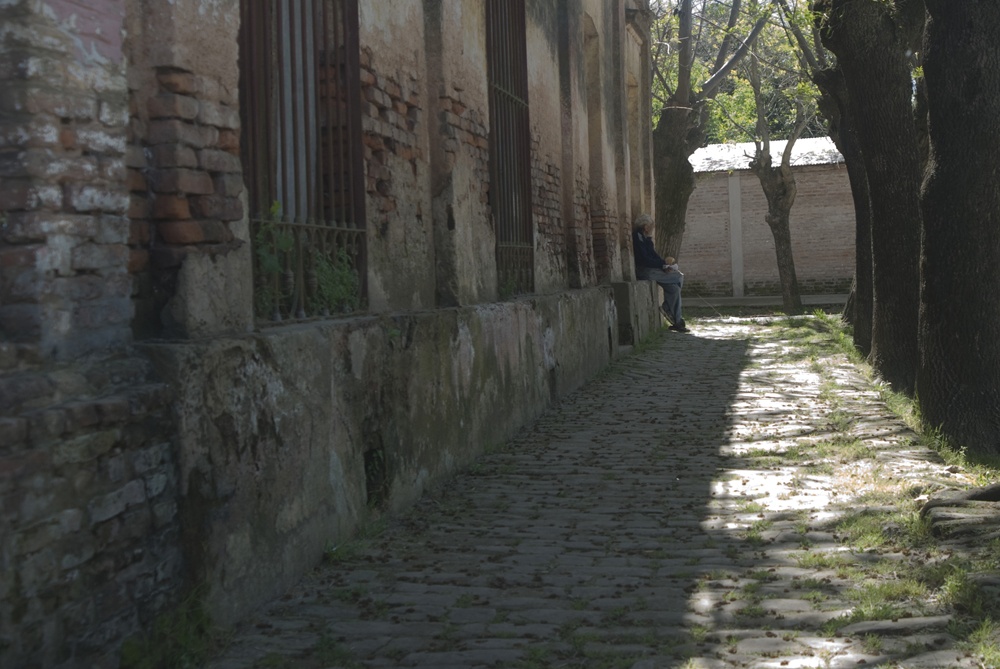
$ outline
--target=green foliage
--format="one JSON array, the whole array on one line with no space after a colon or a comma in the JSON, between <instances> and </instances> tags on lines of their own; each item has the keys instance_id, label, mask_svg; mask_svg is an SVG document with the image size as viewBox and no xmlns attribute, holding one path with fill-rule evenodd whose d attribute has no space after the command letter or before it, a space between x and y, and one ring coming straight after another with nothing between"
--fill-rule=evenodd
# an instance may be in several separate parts
<instances>
[{"instance_id":1,"label":"green foliage","mask_svg":"<svg viewBox=\"0 0 1000 669\"><path fill-rule=\"evenodd\" d=\"M745 78L734 75L724 91L711 101L708 107L709 119L707 143L733 143L752 142L757 134L753 131L756 125L756 109L753 92Z\"/></svg>"},{"instance_id":2,"label":"green foliage","mask_svg":"<svg viewBox=\"0 0 1000 669\"><path fill-rule=\"evenodd\" d=\"M361 300L361 282L348 250L342 246L332 254L315 248L310 250L302 247L309 245L302 239L296 239L295 227L282 221L282 205L276 201L262 220L258 221L253 239L256 273L254 290L257 315L278 319L286 311L299 308L301 297L297 291L305 291L305 305L313 315L350 312L359 309ZM301 286L301 279L295 276L294 269L304 262L308 271L308 286Z\"/></svg>"},{"instance_id":3,"label":"green foliage","mask_svg":"<svg viewBox=\"0 0 1000 669\"><path fill-rule=\"evenodd\" d=\"M360 305L360 282L346 249L341 247L334 258L319 252L314 252L312 260L317 282L316 292L312 299L311 309L317 312L327 311L333 313L355 311Z\"/></svg>"},{"instance_id":4,"label":"green foliage","mask_svg":"<svg viewBox=\"0 0 1000 669\"><path fill-rule=\"evenodd\" d=\"M270 315L279 305L282 295L279 278L283 269L285 256L294 248L295 240L292 234L279 226L282 214L282 208L280 202L273 202L266 218L260 222L253 240L254 252L256 256L258 273L255 288L255 301L258 314Z\"/></svg>"},{"instance_id":5,"label":"green foliage","mask_svg":"<svg viewBox=\"0 0 1000 669\"><path fill-rule=\"evenodd\" d=\"M516 278L512 275L506 275L501 281L498 287L498 296L501 301L507 300L513 297L517 294L517 285Z\"/></svg>"},{"instance_id":6,"label":"green foliage","mask_svg":"<svg viewBox=\"0 0 1000 669\"><path fill-rule=\"evenodd\" d=\"M770 3L744 3L722 60L728 60L741 45L757 20L766 15L769 22L755 40L751 53L720 87L714 98L701 96L700 86L709 79L717 67L732 2L697 3L693 13L691 79L695 97L707 100L706 143L748 142L759 136L757 106L746 68L753 61L761 76L761 111L772 136L783 139L789 137L795 122L797 103L804 105L810 120L802 136L811 137L826 135L826 127L815 114L816 91L809 75L801 65L801 54L789 35L788 26L792 21L807 36L812 29L812 16L806 1L794 0L788 4L788 12L777 12ZM655 124L661 110L677 89L682 69L679 58L681 52L678 0L652 0L651 5L655 18L652 25L654 75L653 82L653 118Z\"/></svg>"},{"instance_id":7,"label":"green foliage","mask_svg":"<svg viewBox=\"0 0 1000 669\"><path fill-rule=\"evenodd\" d=\"M122 645L120 665L121 669L195 669L202 666L219 645L220 638L203 606L200 591L196 591L172 610L160 615L150 628L127 639Z\"/></svg>"}]
</instances>

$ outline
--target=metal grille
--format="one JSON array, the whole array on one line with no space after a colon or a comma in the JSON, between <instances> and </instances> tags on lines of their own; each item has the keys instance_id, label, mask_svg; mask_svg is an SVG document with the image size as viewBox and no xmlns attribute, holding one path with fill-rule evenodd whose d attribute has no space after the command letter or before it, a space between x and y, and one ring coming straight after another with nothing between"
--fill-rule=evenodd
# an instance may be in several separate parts
<instances>
[{"instance_id":1,"label":"metal grille","mask_svg":"<svg viewBox=\"0 0 1000 669\"><path fill-rule=\"evenodd\" d=\"M362 308L365 300L366 246L360 112L360 78L357 0L241 0L240 77L243 170L248 190L254 260L255 309L258 317L276 321L351 312Z\"/></svg>"},{"instance_id":2,"label":"metal grille","mask_svg":"<svg viewBox=\"0 0 1000 669\"><path fill-rule=\"evenodd\" d=\"M533 264L534 249L531 196L529 111L527 97L527 69L525 39L525 0L487 0L487 42L490 94L490 201L496 229L498 280L501 297L530 292L534 289Z\"/></svg>"}]
</instances>

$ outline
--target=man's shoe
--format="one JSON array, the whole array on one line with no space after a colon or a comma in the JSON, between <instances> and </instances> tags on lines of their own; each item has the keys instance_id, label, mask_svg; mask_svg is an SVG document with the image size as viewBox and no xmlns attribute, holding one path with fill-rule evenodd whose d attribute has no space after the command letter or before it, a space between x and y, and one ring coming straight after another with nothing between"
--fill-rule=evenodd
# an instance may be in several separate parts
<instances>
[{"instance_id":1,"label":"man's shoe","mask_svg":"<svg viewBox=\"0 0 1000 669\"><path fill-rule=\"evenodd\" d=\"M683 320L678 323L670 326L668 329L679 332L686 333L690 331L685 324Z\"/></svg>"}]
</instances>

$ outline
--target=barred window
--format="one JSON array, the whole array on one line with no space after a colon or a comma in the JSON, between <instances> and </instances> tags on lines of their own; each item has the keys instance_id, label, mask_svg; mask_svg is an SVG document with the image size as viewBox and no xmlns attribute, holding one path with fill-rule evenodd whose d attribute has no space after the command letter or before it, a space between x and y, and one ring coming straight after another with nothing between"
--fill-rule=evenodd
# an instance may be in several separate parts
<instances>
[{"instance_id":1,"label":"barred window","mask_svg":"<svg viewBox=\"0 0 1000 669\"><path fill-rule=\"evenodd\" d=\"M530 145L524 0L487 0L487 42L490 100L490 202L495 225L497 244L496 250L499 292L502 298L515 294L531 292L534 287L534 247L531 198Z\"/></svg>"},{"instance_id":2,"label":"barred window","mask_svg":"<svg viewBox=\"0 0 1000 669\"><path fill-rule=\"evenodd\" d=\"M276 321L344 313L362 309L365 298L366 232L361 154L360 79L357 0L241 0L240 57L240 87L242 128L241 151L249 204L254 260L254 296L256 317Z\"/></svg>"}]
</instances>

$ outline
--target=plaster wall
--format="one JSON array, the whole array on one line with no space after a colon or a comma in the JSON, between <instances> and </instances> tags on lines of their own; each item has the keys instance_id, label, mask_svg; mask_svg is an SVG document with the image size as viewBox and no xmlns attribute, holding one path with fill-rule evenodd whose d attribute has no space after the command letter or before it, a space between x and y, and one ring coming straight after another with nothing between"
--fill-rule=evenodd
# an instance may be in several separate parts
<instances>
[{"instance_id":1,"label":"plaster wall","mask_svg":"<svg viewBox=\"0 0 1000 669\"><path fill-rule=\"evenodd\" d=\"M428 91L430 108L428 131L431 137L431 192L433 201L438 303L443 306L480 303L497 298L497 274L495 252L495 235L489 212L489 101L484 2L450 2L438 0L427 4Z\"/></svg>"},{"instance_id":2,"label":"plaster wall","mask_svg":"<svg viewBox=\"0 0 1000 669\"><path fill-rule=\"evenodd\" d=\"M574 155L573 149L563 145L572 140L569 132L574 122L580 118L578 111L567 108L563 90L566 62L579 56L574 53L559 53L560 31L567 29L559 23L568 19L565 8L554 2L544 3L528 3L527 18L527 54L532 156L532 189L535 229L535 286L537 292L548 293L565 288L567 284L566 234L567 222L563 216L564 188L572 188L573 180L566 178L564 154Z\"/></svg>"},{"instance_id":3,"label":"plaster wall","mask_svg":"<svg viewBox=\"0 0 1000 669\"><path fill-rule=\"evenodd\" d=\"M365 144L366 208L370 232L368 239L368 300L371 311L429 308L435 304L434 251L428 165L428 124L433 122L433 111L427 99L423 3L418 0L403 0L391 3L363 2L359 4L360 43L362 47L363 87L362 123Z\"/></svg>"},{"instance_id":4,"label":"plaster wall","mask_svg":"<svg viewBox=\"0 0 1000 669\"><path fill-rule=\"evenodd\" d=\"M626 132L628 140L628 202L626 226L629 231L636 218L642 213L655 214L652 198L652 171L651 134L652 122L651 109L647 102L647 91L652 90L652 80L649 45L635 26L629 25L624 45L626 88ZM627 263L627 278L634 278L634 265Z\"/></svg>"}]
</instances>

